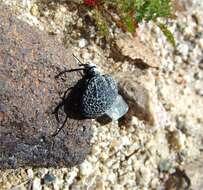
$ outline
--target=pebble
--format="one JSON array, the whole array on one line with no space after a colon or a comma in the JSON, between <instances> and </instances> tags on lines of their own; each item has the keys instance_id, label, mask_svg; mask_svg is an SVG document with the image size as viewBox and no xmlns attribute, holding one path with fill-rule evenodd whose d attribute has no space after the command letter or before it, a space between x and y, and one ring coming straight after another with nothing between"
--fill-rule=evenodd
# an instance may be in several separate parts
<instances>
[{"instance_id":1,"label":"pebble","mask_svg":"<svg viewBox=\"0 0 203 190\"><path fill-rule=\"evenodd\" d=\"M118 184L115 184L114 188L117 190L125 190L125 189L122 185Z\"/></svg>"},{"instance_id":2,"label":"pebble","mask_svg":"<svg viewBox=\"0 0 203 190\"><path fill-rule=\"evenodd\" d=\"M196 92L198 95L203 96L203 89L197 89Z\"/></svg>"},{"instance_id":3,"label":"pebble","mask_svg":"<svg viewBox=\"0 0 203 190\"><path fill-rule=\"evenodd\" d=\"M185 57L187 57L189 50L189 46L186 44L180 43L182 44L179 44L178 50L179 50L181 54Z\"/></svg>"},{"instance_id":4,"label":"pebble","mask_svg":"<svg viewBox=\"0 0 203 190\"><path fill-rule=\"evenodd\" d=\"M142 185L147 186L151 179L151 176L152 174L149 168L143 167L141 167L140 170L139 184Z\"/></svg>"},{"instance_id":5,"label":"pebble","mask_svg":"<svg viewBox=\"0 0 203 190\"><path fill-rule=\"evenodd\" d=\"M27 171L28 177L28 178L32 179L34 176L33 170L29 168Z\"/></svg>"},{"instance_id":6,"label":"pebble","mask_svg":"<svg viewBox=\"0 0 203 190\"><path fill-rule=\"evenodd\" d=\"M202 59L199 63L199 67L202 71L203 69L203 57Z\"/></svg>"},{"instance_id":7,"label":"pebble","mask_svg":"<svg viewBox=\"0 0 203 190\"><path fill-rule=\"evenodd\" d=\"M27 189L24 184L23 184L16 186L10 189L15 190L27 190Z\"/></svg>"},{"instance_id":8,"label":"pebble","mask_svg":"<svg viewBox=\"0 0 203 190\"><path fill-rule=\"evenodd\" d=\"M92 154L96 156L96 155L100 154L101 150L99 146L95 145L93 145L91 152Z\"/></svg>"},{"instance_id":9,"label":"pebble","mask_svg":"<svg viewBox=\"0 0 203 190\"><path fill-rule=\"evenodd\" d=\"M119 149L121 144L120 140L116 139L113 139L110 145L110 150L114 151L118 151L118 149Z\"/></svg>"},{"instance_id":10,"label":"pebble","mask_svg":"<svg viewBox=\"0 0 203 190\"><path fill-rule=\"evenodd\" d=\"M44 179L44 183L47 184L54 182L56 178L54 175L48 172L49 173L45 174Z\"/></svg>"},{"instance_id":11,"label":"pebble","mask_svg":"<svg viewBox=\"0 0 203 190\"><path fill-rule=\"evenodd\" d=\"M131 145L131 142L128 136L124 136L122 137L121 138L121 146L126 146Z\"/></svg>"},{"instance_id":12,"label":"pebble","mask_svg":"<svg viewBox=\"0 0 203 190\"><path fill-rule=\"evenodd\" d=\"M71 185L74 181L74 180L78 173L78 170L74 170L69 172L68 173L65 179L68 185Z\"/></svg>"},{"instance_id":13,"label":"pebble","mask_svg":"<svg viewBox=\"0 0 203 190\"><path fill-rule=\"evenodd\" d=\"M38 16L40 15L39 8L36 4L33 4L33 5L30 10L30 11L32 15L37 17Z\"/></svg>"},{"instance_id":14,"label":"pebble","mask_svg":"<svg viewBox=\"0 0 203 190\"><path fill-rule=\"evenodd\" d=\"M82 38L81 38L78 43L78 45L80 48L84 48L88 43L86 39Z\"/></svg>"},{"instance_id":15,"label":"pebble","mask_svg":"<svg viewBox=\"0 0 203 190\"><path fill-rule=\"evenodd\" d=\"M186 138L184 134L179 131L172 131L174 132L170 132L169 136L168 140L169 138L169 142L173 149L179 151L182 149L184 149L185 145L185 142Z\"/></svg>"},{"instance_id":16,"label":"pebble","mask_svg":"<svg viewBox=\"0 0 203 190\"><path fill-rule=\"evenodd\" d=\"M38 177L34 178L33 182L32 187L33 190L41 190L42 188L41 182L40 178L36 178Z\"/></svg>"},{"instance_id":17,"label":"pebble","mask_svg":"<svg viewBox=\"0 0 203 190\"><path fill-rule=\"evenodd\" d=\"M158 187L159 181L159 179L157 178L153 178L151 182L151 188L154 189L158 190L157 185Z\"/></svg>"},{"instance_id":18,"label":"pebble","mask_svg":"<svg viewBox=\"0 0 203 190\"><path fill-rule=\"evenodd\" d=\"M102 152L100 155L99 159L103 162L107 160L109 156L107 153L108 152Z\"/></svg>"},{"instance_id":19,"label":"pebble","mask_svg":"<svg viewBox=\"0 0 203 190\"><path fill-rule=\"evenodd\" d=\"M162 159L167 159L170 155L170 153L167 138L166 140L166 136L163 130L164 129L159 129L161 130L157 130L154 136L154 139L153 140L150 148L152 152L156 151L156 155L160 155L158 156Z\"/></svg>"},{"instance_id":20,"label":"pebble","mask_svg":"<svg viewBox=\"0 0 203 190\"><path fill-rule=\"evenodd\" d=\"M57 178L53 181L53 189L56 190L60 190L62 187L64 182L63 179Z\"/></svg>"},{"instance_id":21,"label":"pebble","mask_svg":"<svg viewBox=\"0 0 203 190\"><path fill-rule=\"evenodd\" d=\"M93 167L91 163L86 160L80 165L80 174L84 176L89 176L93 171Z\"/></svg>"},{"instance_id":22,"label":"pebble","mask_svg":"<svg viewBox=\"0 0 203 190\"><path fill-rule=\"evenodd\" d=\"M178 55L174 57L174 59L175 63L180 64L183 62L183 61L181 57L181 56ZM174 67L174 62L173 65ZM171 59L171 61L172 61L172 60Z\"/></svg>"},{"instance_id":23,"label":"pebble","mask_svg":"<svg viewBox=\"0 0 203 190\"><path fill-rule=\"evenodd\" d=\"M108 173L106 177L106 180L110 181L112 183L116 182L117 177L115 173L112 172L114 171L112 171Z\"/></svg>"},{"instance_id":24,"label":"pebble","mask_svg":"<svg viewBox=\"0 0 203 190\"><path fill-rule=\"evenodd\" d=\"M171 167L172 166L170 160L166 159L164 160L162 160L159 164L159 168L161 172L165 172L169 171L169 170Z\"/></svg>"},{"instance_id":25,"label":"pebble","mask_svg":"<svg viewBox=\"0 0 203 190\"><path fill-rule=\"evenodd\" d=\"M100 179L97 179L96 184L96 188L94 189L101 190L105 190L105 182Z\"/></svg>"}]
</instances>

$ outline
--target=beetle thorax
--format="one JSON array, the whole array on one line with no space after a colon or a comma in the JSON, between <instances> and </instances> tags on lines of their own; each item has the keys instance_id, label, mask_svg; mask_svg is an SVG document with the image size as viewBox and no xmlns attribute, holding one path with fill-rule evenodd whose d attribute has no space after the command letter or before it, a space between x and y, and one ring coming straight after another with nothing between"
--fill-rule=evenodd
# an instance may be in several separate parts
<instances>
[{"instance_id":1,"label":"beetle thorax","mask_svg":"<svg viewBox=\"0 0 203 190\"><path fill-rule=\"evenodd\" d=\"M89 78L91 78L95 76L100 76L101 74L98 68L93 64L88 64L86 67L85 71L85 75Z\"/></svg>"}]
</instances>

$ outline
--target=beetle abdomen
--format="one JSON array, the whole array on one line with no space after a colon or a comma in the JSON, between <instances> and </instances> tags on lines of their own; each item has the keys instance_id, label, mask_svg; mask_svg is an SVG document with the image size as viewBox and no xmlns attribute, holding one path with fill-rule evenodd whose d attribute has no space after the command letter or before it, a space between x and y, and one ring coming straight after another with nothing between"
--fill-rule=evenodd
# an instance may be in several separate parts
<instances>
[{"instance_id":1,"label":"beetle abdomen","mask_svg":"<svg viewBox=\"0 0 203 190\"><path fill-rule=\"evenodd\" d=\"M82 114L86 117L93 118L95 118L105 113L105 111L109 109L112 105L118 94L118 91L116 83L112 78L111 76L107 75L102 75L104 76L98 75L93 76L95 77L90 78L87 84L87 86L84 93L82 97L81 106L81 110Z\"/></svg>"}]
</instances>

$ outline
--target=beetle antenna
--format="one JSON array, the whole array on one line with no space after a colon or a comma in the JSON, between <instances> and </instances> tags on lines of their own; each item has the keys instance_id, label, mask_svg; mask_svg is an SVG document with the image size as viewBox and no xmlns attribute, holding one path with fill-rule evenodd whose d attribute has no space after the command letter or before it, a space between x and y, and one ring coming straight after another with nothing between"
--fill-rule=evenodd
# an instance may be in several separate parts
<instances>
[{"instance_id":1,"label":"beetle antenna","mask_svg":"<svg viewBox=\"0 0 203 190\"><path fill-rule=\"evenodd\" d=\"M76 59L79 64L80 62L79 66L83 66L84 64L73 54L72 54L75 59Z\"/></svg>"}]
</instances>

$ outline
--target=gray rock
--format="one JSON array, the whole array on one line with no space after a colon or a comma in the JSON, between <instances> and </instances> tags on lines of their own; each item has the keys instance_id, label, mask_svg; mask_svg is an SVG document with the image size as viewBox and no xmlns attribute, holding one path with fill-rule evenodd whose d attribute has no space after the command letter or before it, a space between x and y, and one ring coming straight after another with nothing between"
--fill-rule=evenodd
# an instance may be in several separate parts
<instances>
[{"instance_id":1,"label":"gray rock","mask_svg":"<svg viewBox=\"0 0 203 190\"><path fill-rule=\"evenodd\" d=\"M166 159L164 160L162 160L159 164L159 168L161 172L166 172L170 170L168 169L170 169L172 165L170 161L171 160Z\"/></svg>"},{"instance_id":2,"label":"gray rock","mask_svg":"<svg viewBox=\"0 0 203 190\"><path fill-rule=\"evenodd\" d=\"M90 141L92 136L90 120L79 120L73 117L68 117L64 127L57 136L51 136L65 119L66 115L65 104L59 111L59 123L56 119L56 115L52 114L55 107L60 103L63 92L74 85L80 78L77 72L71 73L66 76L65 80L60 79L56 80L55 76L64 69L75 68L77 64L72 56L71 51L67 50L54 39L50 37L45 33L38 31L27 24L17 19L15 15L11 15L8 8L0 5L0 84L1 88L0 95L0 169L9 168L16 168L26 166L72 166L81 163L90 150ZM74 110L74 103L68 108Z\"/></svg>"},{"instance_id":3,"label":"gray rock","mask_svg":"<svg viewBox=\"0 0 203 190\"><path fill-rule=\"evenodd\" d=\"M45 184L48 184L54 182L56 178L53 174L49 173L45 174L45 175L43 179Z\"/></svg>"}]
</instances>

